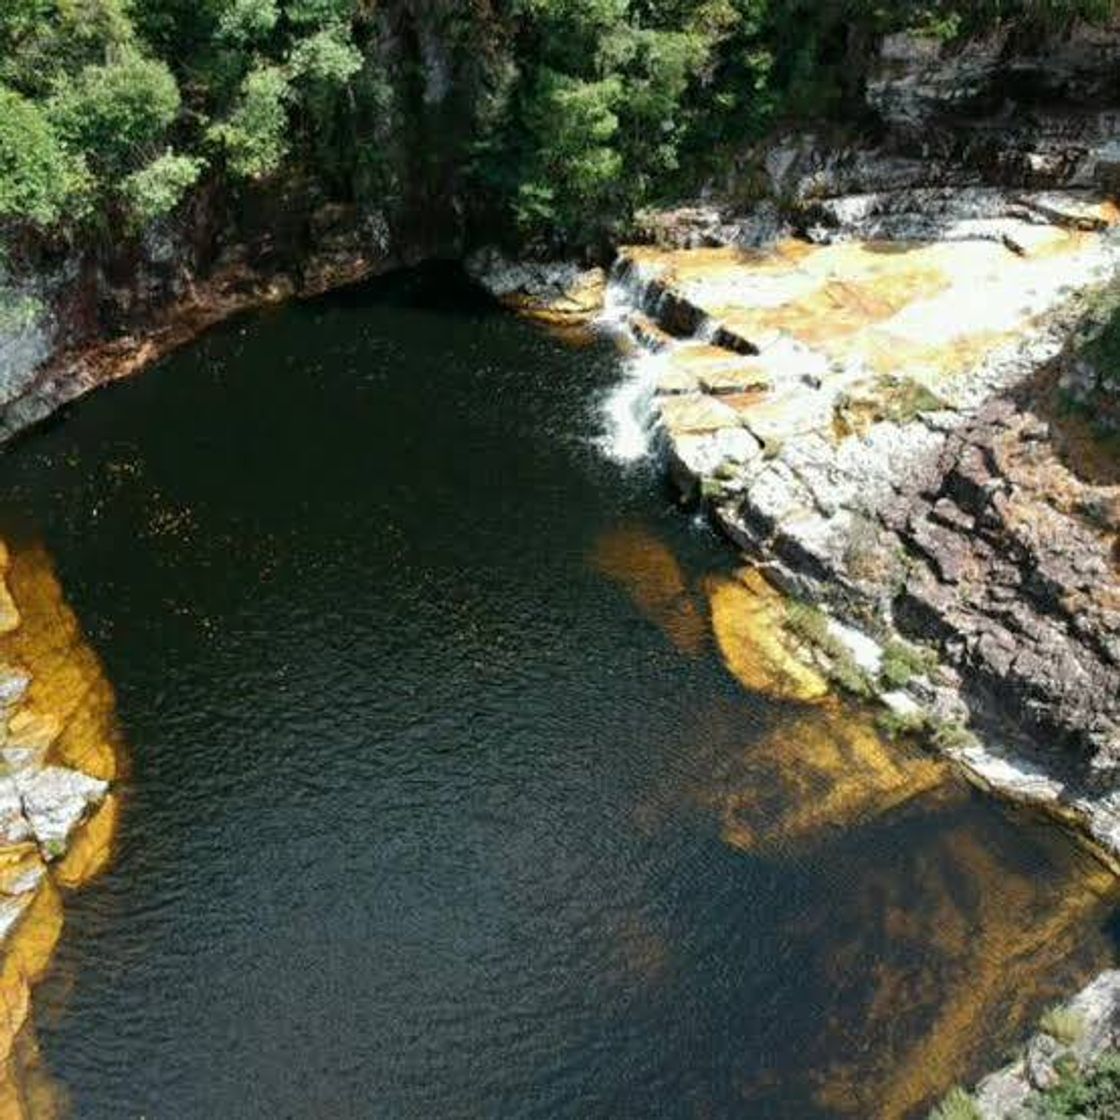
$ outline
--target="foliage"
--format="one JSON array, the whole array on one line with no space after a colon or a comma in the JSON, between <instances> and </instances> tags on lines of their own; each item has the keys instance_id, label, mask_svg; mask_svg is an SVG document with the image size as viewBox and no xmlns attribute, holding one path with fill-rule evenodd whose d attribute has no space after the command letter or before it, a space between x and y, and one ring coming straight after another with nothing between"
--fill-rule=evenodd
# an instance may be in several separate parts
<instances>
[{"instance_id":1,"label":"foliage","mask_svg":"<svg viewBox=\"0 0 1120 1120\"><path fill-rule=\"evenodd\" d=\"M41 107L13 90L0 86L0 221L19 219L47 227L60 219L71 196L79 190L83 179L81 165L69 157Z\"/></svg>"},{"instance_id":2,"label":"foliage","mask_svg":"<svg viewBox=\"0 0 1120 1120\"><path fill-rule=\"evenodd\" d=\"M0 220L49 227L116 229L119 218L141 224L171 210L203 175L225 178L227 189L282 173L343 200L379 202L403 193L387 169L394 161L417 199L446 197L441 188L453 182L488 200L492 219L531 241L588 247L625 224L637 209L727 170L747 143L781 121L808 116L854 119L866 66L882 33L911 27L946 40L994 26L1046 27L1114 12L1117 0L734 0L431 0L421 5L383 0L3 0L0 9ZM897 385L896 406L906 414L938 403Z\"/></svg>"},{"instance_id":3,"label":"foliage","mask_svg":"<svg viewBox=\"0 0 1120 1120\"><path fill-rule=\"evenodd\" d=\"M927 715L920 711L901 713L890 710L886 710L877 716L876 722L879 728L886 737L893 741L920 736L928 730L929 724Z\"/></svg>"},{"instance_id":4,"label":"foliage","mask_svg":"<svg viewBox=\"0 0 1120 1120\"><path fill-rule=\"evenodd\" d=\"M939 719L931 722L933 744L941 751L952 752L968 749L977 745L977 738L963 723Z\"/></svg>"},{"instance_id":5,"label":"foliage","mask_svg":"<svg viewBox=\"0 0 1120 1120\"><path fill-rule=\"evenodd\" d=\"M1068 1045L1073 1045L1078 1041L1084 1030L1084 1024L1082 1018L1076 1011L1056 1005L1045 1012L1040 1021L1040 1029L1051 1036L1059 1042Z\"/></svg>"},{"instance_id":6,"label":"foliage","mask_svg":"<svg viewBox=\"0 0 1120 1120\"><path fill-rule=\"evenodd\" d=\"M928 649L893 640L884 647L880 670L881 683L889 690L904 688L914 676L927 675L935 670L938 663L936 654Z\"/></svg>"},{"instance_id":7,"label":"foliage","mask_svg":"<svg viewBox=\"0 0 1120 1120\"><path fill-rule=\"evenodd\" d=\"M1038 1120L1112 1120L1120 1114L1120 1054L1114 1052L1106 1055L1091 1069L1083 1074L1066 1076L1058 1086L1042 1094L1031 1106L1031 1114Z\"/></svg>"},{"instance_id":8,"label":"foliage","mask_svg":"<svg viewBox=\"0 0 1120 1120\"><path fill-rule=\"evenodd\" d=\"M963 1089L955 1086L930 1114L929 1120L983 1120L982 1114L972 1097Z\"/></svg>"},{"instance_id":9,"label":"foliage","mask_svg":"<svg viewBox=\"0 0 1120 1120\"><path fill-rule=\"evenodd\" d=\"M229 166L236 175L246 178L257 178L271 173L280 165L287 148L287 113L285 102L290 94L289 83L279 67L264 66L253 70L244 79L239 100L227 118L209 128L208 138L224 150Z\"/></svg>"},{"instance_id":10,"label":"foliage","mask_svg":"<svg viewBox=\"0 0 1120 1120\"><path fill-rule=\"evenodd\" d=\"M784 621L785 628L823 662L822 668L832 682L843 690L862 699L872 699L876 694L875 683L857 663L848 647L829 629L828 616L821 608L803 601L791 599L787 602Z\"/></svg>"},{"instance_id":11,"label":"foliage","mask_svg":"<svg viewBox=\"0 0 1120 1120\"><path fill-rule=\"evenodd\" d=\"M145 160L180 111L180 95L173 77L166 64L129 53L119 61L86 67L67 80L59 80L46 108L55 131L69 150L82 158L103 180L110 180Z\"/></svg>"},{"instance_id":12,"label":"foliage","mask_svg":"<svg viewBox=\"0 0 1120 1120\"><path fill-rule=\"evenodd\" d=\"M142 226L171 212L198 179L204 167L204 161L196 157L180 155L168 150L124 180L122 192L128 203L133 219Z\"/></svg>"}]
</instances>

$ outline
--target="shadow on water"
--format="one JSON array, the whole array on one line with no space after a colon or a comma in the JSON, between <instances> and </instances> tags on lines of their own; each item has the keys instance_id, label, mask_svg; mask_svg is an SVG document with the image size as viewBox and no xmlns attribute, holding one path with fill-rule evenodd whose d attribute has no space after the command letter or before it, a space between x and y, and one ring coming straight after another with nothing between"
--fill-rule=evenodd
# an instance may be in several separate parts
<instances>
[{"instance_id":1,"label":"shadow on water","mask_svg":"<svg viewBox=\"0 0 1120 1120\"><path fill-rule=\"evenodd\" d=\"M45 1061L82 1118L133 1116L910 1117L947 1088L999 1062L1041 1008L1114 960L1116 900L1112 880L1062 834L980 798L928 755L883 743L866 714L838 702L771 641L773 603L708 534L689 527L650 469L620 470L599 458L593 404L619 375L609 343L571 349L475 300L444 272L428 272L229 324L144 377L90 398L0 462L7 524L42 539L116 689L119 717L134 758L117 858L98 884L74 897L38 1019Z\"/></svg>"}]
</instances>

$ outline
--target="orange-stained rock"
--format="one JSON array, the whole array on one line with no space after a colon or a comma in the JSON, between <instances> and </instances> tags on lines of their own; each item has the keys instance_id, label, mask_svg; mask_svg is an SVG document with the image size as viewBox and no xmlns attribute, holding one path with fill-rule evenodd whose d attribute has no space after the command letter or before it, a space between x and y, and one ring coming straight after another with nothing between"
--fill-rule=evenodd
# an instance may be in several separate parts
<instances>
[{"instance_id":1,"label":"orange-stained rock","mask_svg":"<svg viewBox=\"0 0 1120 1120\"><path fill-rule=\"evenodd\" d=\"M822 699L830 691L828 682L796 652L784 624L786 612L785 601L756 568L740 571L734 578L712 578L707 587L713 630L722 656L729 671L749 690L779 699L809 701Z\"/></svg>"}]
</instances>

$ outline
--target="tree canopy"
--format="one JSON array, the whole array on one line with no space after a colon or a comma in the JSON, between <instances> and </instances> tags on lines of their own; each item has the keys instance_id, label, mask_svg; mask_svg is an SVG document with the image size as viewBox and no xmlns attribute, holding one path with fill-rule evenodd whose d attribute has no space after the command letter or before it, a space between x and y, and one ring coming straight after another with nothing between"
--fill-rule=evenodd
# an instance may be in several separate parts
<instances>
[{"instance_id":1,"label":"tree canopy","mask_svg":"<svg viewBox=\"0 0 1120 1120\"><path fill-rule=\"evenodd\" d=\"M316 180L337 197L389 197L396 188L386 155L408 152L406 175L420 179L450 165L503 222L531 240L589 240L717 158L756 136L783 116L840 111L853 94L852 49L889 29L912 26L948 39L1000 21L1050 22L1111 14L1117 0L727 0L372 0L5 0L0 7L0 222L77 235L86 229L137 229L172 212L203 177L217 178L232 192L238 183L297 173ZM452 108L425 119L443 83Z\"/></svg>"}]
</instances>

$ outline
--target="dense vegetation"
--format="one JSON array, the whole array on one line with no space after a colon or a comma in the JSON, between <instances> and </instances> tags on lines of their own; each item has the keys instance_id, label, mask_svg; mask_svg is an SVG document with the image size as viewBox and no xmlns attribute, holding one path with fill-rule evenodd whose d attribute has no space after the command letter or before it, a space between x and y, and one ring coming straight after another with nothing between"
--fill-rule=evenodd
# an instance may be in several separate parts
<instances>
[{"instance_id":1,"label":"dense vegetation","mask_svg":"<svg viewBox=\"0 0 1120 1120\"><path fill-rule=\"evenodd\" d=\"M312 182L325 197L380 204L450 170L498 223L533 239L588 240L643 202L712 170L724 154L787 115L835 112L851 100L869 44L884 31L907 25L949 38L997 21L1049 21L1108 14L1116 0L832 0L298 0L5 0L0 6L0 226L72 238L134 231L175 210L201 180L235 191L238 184L284 178Z\"/></svg>"},{"instance_id":2,"label":"dense vegetation","mask_svg":"<svg viewBox=\"0 0 1120 1120\"><path fill-rule=\"evenodd\" d=\"M1120 1115L1120 1054L1110 1052L1088 1071L1078 1075L1066 1076L1059 1085L1043 1094L1032 1105L1030 1115L1037 1120L1111 1120Z\"/></svg>"}]
</instances>

